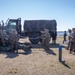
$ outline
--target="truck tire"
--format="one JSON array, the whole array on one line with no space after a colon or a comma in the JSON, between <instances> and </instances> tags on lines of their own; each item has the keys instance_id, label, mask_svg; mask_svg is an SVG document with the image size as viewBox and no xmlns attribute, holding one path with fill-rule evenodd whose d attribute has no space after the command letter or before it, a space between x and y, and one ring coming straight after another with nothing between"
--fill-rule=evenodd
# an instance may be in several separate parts
<instances>
[{"instance_id":1,"label":"truck tire","mask_svg":"<svg viewBox=\"0 0 75 75\"><path fill-rule=\"evenodd\" d=\"M33 44L38 44L39 40L40 39L33 39L29 38L30 42Z\"/></svg>"},{"instance_id":2,"label":"truck tire","mask_svg":"<svg viewBox=\"0 0 75 75\"><path fill-rule=\"evenodd\" d=\"M39 38L40 34L38 33L32 33L30 37L29 35L29 39L32 44L38 44L39 40L40 42L40 36Z\"/></svg>"}]
</instances>

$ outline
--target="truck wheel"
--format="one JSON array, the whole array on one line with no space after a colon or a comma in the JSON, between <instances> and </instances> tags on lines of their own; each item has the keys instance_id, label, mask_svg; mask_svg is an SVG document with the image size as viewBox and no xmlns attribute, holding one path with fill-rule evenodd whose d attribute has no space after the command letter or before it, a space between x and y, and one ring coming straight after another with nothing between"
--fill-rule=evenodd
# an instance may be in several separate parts
<instances>
[{"instance_id":1,"label":"truck wheel","mask_svg":"<svg viewBox=\"0 0 75 75\"><path fill-rule=\"evenodd\" d=\"M33 39L29 38L30 42L33 44L38 44L39 40L40 39Z\"/></svg>"},{"instance_id":2,"label":"truck wheel","mask_svg":"<svg viewBox=\"0 0 75 75\"><path fill-rule=\"evenodd\" d=\"M39 34L40 33L36 33L32 34L29 38L29 39L32 44L36 44L40 41Z\"/></svg>"}]
</instances>

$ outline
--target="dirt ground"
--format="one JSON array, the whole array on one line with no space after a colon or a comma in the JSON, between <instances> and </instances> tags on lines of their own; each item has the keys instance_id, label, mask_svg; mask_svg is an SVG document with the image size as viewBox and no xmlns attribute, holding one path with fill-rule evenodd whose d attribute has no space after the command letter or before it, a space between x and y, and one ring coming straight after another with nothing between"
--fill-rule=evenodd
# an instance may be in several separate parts
<instances>
[{"instance_id":1,"label":"dirt ground","mask_svg":"<svg viewBox=\"0 0 75 75\"><path fill-rule=\"evenodd\" d=\"M62 36L58 36L57 39L57 44L55 45L51 44L51 41L50 44L50 50L44 50L41 45L40 43L36 45L34 44L32 45L33 49L32 47L31 50L30 49L28 54L24 53L26 52L26 50L20 49L19 48L18 53L2 52L1 50L0 55L0 75L75 75L75 57L74 53L70 54L69 55L69 50L64 49L68 46L65 44L63 44L62 43L63 39ZM62 44L63 50L62 48L62 62L59 62L58 60L59 54L58 50L59 44ZM20 42L25 42L25 41L29 42L28 38L24 39L20 39Z\"/></svg>"}]
</instances>

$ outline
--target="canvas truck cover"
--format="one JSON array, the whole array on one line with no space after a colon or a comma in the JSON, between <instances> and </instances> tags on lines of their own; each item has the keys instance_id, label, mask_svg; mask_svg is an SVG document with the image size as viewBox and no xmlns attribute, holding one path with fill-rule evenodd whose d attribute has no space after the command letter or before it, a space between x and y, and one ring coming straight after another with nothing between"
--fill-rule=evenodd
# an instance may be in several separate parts
<instances>
[{"instance_id":1,"label":"canvas truck cover","mask_svg":"<svg viewBox=\"0 0 75 75\"><path fill-rule=\"evenodd\" d=\"M45 29L45 28L49 29L49 31L57 30L56 26L57 28L57 25L56 20L25 20L24 23L24 31L27 32L36 32L37 31L38 32Z\"/></svg>"}]
</instances>

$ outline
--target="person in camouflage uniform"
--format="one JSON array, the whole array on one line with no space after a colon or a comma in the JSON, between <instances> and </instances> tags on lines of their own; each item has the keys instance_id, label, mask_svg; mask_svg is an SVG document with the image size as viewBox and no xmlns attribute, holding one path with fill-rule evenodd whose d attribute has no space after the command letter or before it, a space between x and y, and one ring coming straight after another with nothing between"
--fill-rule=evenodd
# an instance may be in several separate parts
<instances>
[{"instance_id":1,"label":"person in camouflage uniform","mask_svg":"<svg viewBox=\"0 0 75 75\"><path fill-rule=\"evenodd\" d=\"M10 39L9 38L11 46L11 51L15 51L13 50L15 46L16 52L18 52L18 43L19 37L17 31L14 29L12 29L9 35Z\"/></svg>"},{"instance_id":2,"label":"person in camouflage uniform","mask_svg":"<svg viewBox=\"0 0 75 75\"><path fill-rule=\"evenodd\" d=\"M6 30L2 30L1 33L1 39L4 46L5 46L7 41L9 40L9 36L7 35Z\"/></svg>"},{"instance_id":3,"label":"person in camouflage uniform","mask_svg":"<svg viewBox=\"0 0 75 75\"><path fill-rule=\"evenodd\" d=\"M42 46L46 49L50 48L49 47L50 37L49 30L48 29L44 29L44 31L41 31L42 35L41 36L42 42Z\"/></svg>"},{"instance_id":4,"label":"person in camouflage uniform","mask_svg":"<svg viewBox=\"0 0 75 75\"><path fill-rule=\"evenodd\" d=\"M2 26L0 22L0 41L2 42L3 46L5 46L7 41L8 41L9 36L7 34L5 29L4 31L4 22L2 20Z\"/></svg>"},{"instance_id":5,"label":"person in camouflage uniform","mask_svg":"<svg viewBox=\"0 0 75 75\"><path fill-rule=\"evenodd\" d=\"M70 54L73 50L75 54L75 28L72 29L72 30L70 42Z\"/></svg>"},{"instance_id":6,"label":"person in camouflage uniform","mask_svg":"<svg viewBox=\"0 0 75 75\"><path fill-rule=\"evenodd\" d=\"M67 31L69 32L68 37L69 42L67 48L68 51L70 47L70 43L71 35L72 30L70 29Z\"/></svg>"}]
</instances>

